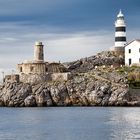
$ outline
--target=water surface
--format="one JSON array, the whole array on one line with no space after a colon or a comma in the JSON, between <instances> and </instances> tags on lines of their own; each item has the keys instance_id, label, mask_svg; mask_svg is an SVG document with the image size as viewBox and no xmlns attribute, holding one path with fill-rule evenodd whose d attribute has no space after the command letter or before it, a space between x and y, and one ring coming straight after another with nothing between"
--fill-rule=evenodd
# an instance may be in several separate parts
<instances>
[{"instance_id":1,"label":"water surface","mask_svg":"<svg viewBox=\"0 0 140 140\"><path fill-rule=\"evenodd\" d=\"M94 107L51 107L49 108L0 108L0 140L130 140L135 139L140 140L140 108L116 108Z\"/></svg>"}]
</instances>

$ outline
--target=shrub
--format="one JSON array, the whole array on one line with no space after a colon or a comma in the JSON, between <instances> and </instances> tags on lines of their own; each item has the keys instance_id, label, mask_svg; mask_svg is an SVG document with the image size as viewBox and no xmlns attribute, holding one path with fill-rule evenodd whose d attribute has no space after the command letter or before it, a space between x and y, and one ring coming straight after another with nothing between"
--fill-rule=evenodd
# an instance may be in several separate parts
<instances>
[{"instance_id":1,"label":"shrub","mask_svg":"<svg viewBox=\"0 0 140 140\"><path fill-rule=\"evenodd\" d=\"M128 81L131 83L140 82L140 72L130 72L128 75Z\"/></svg>"}]
</instances>

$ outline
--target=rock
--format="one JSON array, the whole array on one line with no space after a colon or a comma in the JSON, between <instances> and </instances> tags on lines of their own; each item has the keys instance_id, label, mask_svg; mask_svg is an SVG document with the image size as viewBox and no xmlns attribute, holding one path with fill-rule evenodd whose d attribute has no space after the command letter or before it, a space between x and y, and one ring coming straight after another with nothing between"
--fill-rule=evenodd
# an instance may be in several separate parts
<instances>
[{"instance_id":1,"label":"rock","mask_svg":"<svg viewBox=\"0 0 140 140\"><path fill-rule=\"evenodd\" d=\"M4 102L1 98L0 101L0 107L6 106L4 104Z\"/></svg>"},{"instance_id":2,"label":"rock","mask_svg":"<svg viewBox=\"0 0 140 140\"><path fill-rule=\"evenodd\" d=\"M111 92L109 91L110 89L110 85L106 84L105 85L100 87L100 90L105 94L109 92L107 91Z\"/></svg>"},{"instance_id":3,"label":"rock","mask_svg":"<svg viewBox=\"0 0 140 140\"><path fill-rule=\"evenodd\" d=\"M95 75L91 73L88 73L84 74L80 74L76 75L70 80L65 83L61 81L57 82L47 83L42 83L35 85L26 84L22 83L17 84L9 83L5 83L5 85L1 88L0 93L0 106L8 106L12 107L12 106L16 107L31 106L29 107L36 106L67 106L71 105L76 106L87 106L91 105L98 106L109 106L107 105L114 106L121 106L126 105L139 104L139 102L134 102L134 100L131 104L131 101L133 97L129 96L129 92L128 87L124 84L116 84L109 82L104 81L104 79L96 79L96 75ZM135 99L136 101L136 96Z\"/></svg>"},{"instance_id":4,"label":"rock","mask_svg":"<svg viewBox=\"0 0 140 140\"><path fill-rule=\"evenodd\" d=\"M80 72L87 72L95 68L95 66L110 65L110 66L115 64L116 65L124 65L124 58L122 57L115 56L112 52L108 51L104 51L102 52L97 54L97 55L89 57L83 58L80 60L75 61L75 62L66 63L63 65L66 65L69 71Z\"/></svg>"},{"instance_id":5,"label":"rock","mask_svg":"<svg viewBox=\"0 0 140 140\"><path fill-rule=\"evenodd\" d=\"M13 107L14 106L14 102L12 101L11 100L8 104L8 107Z\"/></svg>"},{"instance_id":6,"label":"rock","mask_svg":"<svg viewBox=\"0 0 140 140\"><path fill-rule=\"evenodd\" d=\"M37 106L52 106L53 104L50 94L50 91L46 89L43 89L43 87L42 88L43 90L39 93L36 93L36 97L35 95L36 99Z\"/></svg>"},{"instance_id":7,"label":"rock","mask_svg":"<svg viewBox=\"0 0 140 140\"><path fill-rule=\"evenodd\" d=\"M32 107L36 106L36 101L34 96L33 95L29 95L31 96L26 97L24 101L26 107Z\"/></svg>"},{"instance_id":8,"label":"rock","mask_svg":"<svg viewBox=\"0 0 140 140\"><path fill-rule=\"evenodd\" d=\"M121 69L122 70L110 66L114 64L119 65L124 63L124 58L115 56L112 52L103 52L94 56L81 59L75 62L65 63L65 65L71 73L71 78L67 80L54 81L46 80L47 79L46 75L25 75L22 77L24 82L15 83L6 82L0 86L0 106L20 107L29 106L71 106L124 106L129 105L131 106L136 105L140 106L140 95L138 99L138 94L133 95L129 93L129 87L127 77L127 72ZM95 70L95 65L97 67Z\"/></svg>"},{"instance_id":9,"label":"rock","mask_svg":"<svg viewBox=\"0 0 140 140\"><path fill-rule=\"evenodd\" d=\"M109 100L109 95L105 95L102 100L101 105L104 106L108 106Z\"/></svg>"},{"instance_id":10,"label":"rock","mask_svg":"<svg viewBox=\"0 0 140 140\"><path fill-rule=\"evenodd\" d=\"M28 95L30 95L31 92L32 94L32 89L30 85L28 84L24 84L20 89L17 94L17 98L25 99Z\"/></svg>"},{"instance_id":11,"label":"rock","mask_svg":"<svg viewBox=\"0 0 140 140\"><path fill-rule=\"evenodd\" d=\"M70 98L68 94L67 87L64 85L60 84L58 87L54 86L51 86L50 91L50 92L54 105L62 106L66 106L71 104Z\"/></svg>"}]
</instances>

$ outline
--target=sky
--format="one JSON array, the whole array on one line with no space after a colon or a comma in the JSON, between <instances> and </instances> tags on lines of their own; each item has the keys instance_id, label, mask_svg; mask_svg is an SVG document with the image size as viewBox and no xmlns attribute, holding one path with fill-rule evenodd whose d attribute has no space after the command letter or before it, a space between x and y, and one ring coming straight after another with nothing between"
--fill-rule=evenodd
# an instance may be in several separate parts
<instances>
[{"instance_id":1,"label":"sky","mask_svg":"<svg viewBox=\"0 0 140 140\"><path fill-rule=\"evenodd\" d=\"M55 62L61 61L62 62L73 61L85 57L91 56L95 54L104 50L107 50L114 45L114 23L120 8L125 16L127 27L127 42L140 37L140 0L0 0L0 78L2 71L4 71L9 73L16 69L17 63L21 63L25 60L33 60L33 53L34 45L36 41L42 41L44 45L45 56L45 60L50 62L57 61Z\"/></svg>"}]
</instances>

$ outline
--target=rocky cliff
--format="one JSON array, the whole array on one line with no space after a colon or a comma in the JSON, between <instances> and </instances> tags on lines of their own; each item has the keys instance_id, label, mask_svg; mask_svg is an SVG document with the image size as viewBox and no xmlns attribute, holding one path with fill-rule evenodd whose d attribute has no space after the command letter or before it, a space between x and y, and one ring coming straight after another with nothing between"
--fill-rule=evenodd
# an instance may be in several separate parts
<instances>
[{"instance_id":1,"label":"rocky cliff","mask_svg":"<svg viewBox=\"0 0 140 140\"><path fill-rule=\"evenodd\" d=\"M62 81L44 82L36 85L32 85L28 83L6 83L0 87L0 105L3 106L13 106L17 107L32 106L87 106L120 106L139 105L140 103L137 99L137 97L133 99L133 95L129 93L129 88L127 82L126 76L125 74L121 74L114 70L109 72L108 72L101 68L97 70L91 71L87 73L80 73L73 75L73 76L70 80L66 81Z\"/></svg>"},{"instance_id":2,"label":"rocky cliff","mask_svg":"<svg viewBox=\"0 0 140 140\"><path fill-rule=\"evenodd\" d=\"M113 68L108 65L113 64L112 59L112 55L103 57L100 54L99 64L93 62L95 59L86 59L86 61L79 65L75 65L78 61L76 62L64 64L68 66L69 71L71 70L72 75L70 79L66 80L60 79L53 81L45 81L41 82L41 80L38 84L28 83L6 82L0 86L0 106L20 107L47 106L127 106L140 105L140 95L136 95L131 94L129 90L129 86L127 80L127 73L123 71L118 68ZM118 59L113 56L113 60L119 64L123 63L122 58ZM102 64L102 61L105 61L106 67L99 66ZM93 66L98 65L99 67L95 69ZM98 58L97 55L92 58L96 58L96 62Z\"/></svg>"},{"instance_id":3,"label":"rocky cliff","mask_svg":"<svg viewBox=\"0 0 140 140\"><path fill-rule=\"evenodd\" d=\"M106 66L110 66L112 65L117 66L124 65L124 58L121 56L117 56L112 52L108 51L104 51L100 53L99 53L96 55L89 57L83 58L79 60L72 62L68 62L63 64L68 68L69 71L74 72L87 72L94 69L97 66L101 66L105 65Z\"/></svg>"}]
</instances>

